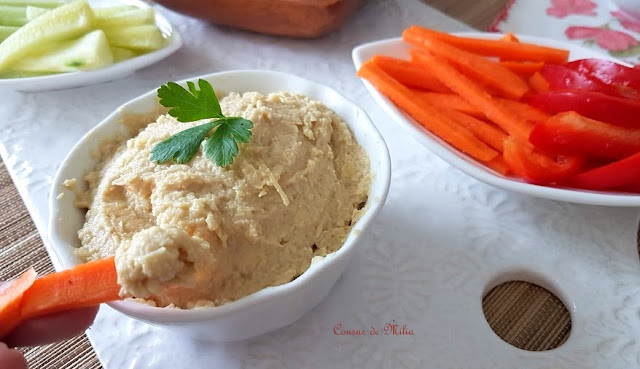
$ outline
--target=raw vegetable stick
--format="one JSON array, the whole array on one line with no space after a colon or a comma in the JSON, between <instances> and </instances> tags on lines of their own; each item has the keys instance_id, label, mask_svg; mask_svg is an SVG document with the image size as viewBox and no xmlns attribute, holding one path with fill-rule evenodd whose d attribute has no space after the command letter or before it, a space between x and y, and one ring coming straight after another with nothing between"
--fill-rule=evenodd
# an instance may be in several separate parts
<instances>
[{"instance_id":1,"label":"raw vegetable stick","mask_svg":"<svg viewBox=\"0 0 640 369\"><path fill-rule=\"evenodd\" d=\"M21 314L22 319L78 308L91 306L120 299L119 293L120 287L117 281L117 274L113 257L81 264L70 269L48 275L36 280L31 287L24 293Z\"/></svg>"},{"instance_id":2,"label":"raw vegetable stick","mask_svg":"<svg viewBox=\"0 0 640 369\"><path fill-rule=\"evenodd\" d=\"M422 102L406 87L391 77L370 60L362 65L358 72L358 76L366 79L420 124L462 152L481 161L488 161L498 156L498 152L494 150L475 137L467 130L459 126L436 108Z\"/></svg>"},{"instance_id":3,"label":"raw vegetable stick","mask_svg":"<svg viewBox=\"0 0 640 369\"><path fill-rule=\"evenodd\" d=\"M430 105L454 110L477 117L485 117L480 110L470 104L458 95L449 93L441 93L412 89L413 92L421 99Z\"/></svg>"},{"instance_id":4,"label":"raw vegetable stick","mask_svg":"<svg viewBox=\"0 0 640 369\"><path fill-rule=\"evenodd\" d=\"M529 79L529 83L532 89L539 93L543 93L549 91L550 84L549 83L542 75L539 71L533 74Z\"/></svg>"},{"instance_id":5,"label":"raw vegetable stick","mask_svg":"<svg viewBox=\"0 0 640 369\"><path fill-rule=\"evenodd\" d=\"M1 26L0 24L0 42L1 42L18 29L18 27L6 26Z\"/></svg>"},{"instance_id":6,"label":"raw vegetable stick","mask_svg":"<svg viewBox=\"0 0 640 369\"><path fill-rule=\"evenodd\" d=\"M0 25L7 26L22 26L27 23L26 11L26 7L16 6L0 5Z\"/></svg>"},{"instance_id":7,"label":"raw vegetable stick","mask_svg":"<svg viewBox=\"0 0 640 369\"><path fill-rule=\"evenodd\" d=\"M543 68L544 64L543 62L527 62L505 61L500 61L499 64L504 67L519 75L528 77L535 73L540 71Z\"/></svg>"},{"instance_id":8,"label":"raw vegetable stick","mask_svg":"<svg viewBox=\"0 0 640 369\"><path fill-rule=\"evenodd\" d=\"M497 63L481 56L464 51L432 37L422 37L421 46L435 56L446 60L457 67L462 72L482 84L488 86L496 91L501 95L515 99L519 99L529 91L529 86L522 78L513 72Z\"/></svg>"},{"instance_id":9,"label":"raw vegetable stick","mask_svg":"<svg viewBox=\"0 0 640 369\"><path fill-rule=\"evenodd\" d=\"M512 172L511 170L504 160L503 156L499 156L487 162L483 162L483 164L487 166L493 170L505 176L511 174Z\"/></svg>"},{"instance_id":10,"label":"raw vegetable stick","mask_svg":"<svg viewBox=\"0 0 640 369\"><path fill-rule=\"evenodd\" d=\"M0 5L26 6L30 5L33 6L48 8L55 8L65 4L65 1L59 0L0 0Z\"/></svg>"},{"instance_id":11,"label":"raw vegetable stick","mask_svg":"<svg viewBox=\"0 0 640 369\"><path fill-rule=\"evenodd\" d=\"M427 53L414 49L412 52L414 58L432 70L439 79L452 90L457 93L471 104L482 111L486 117L498 125L509 134L523 141L527 141L530 133L534 125L509 110L506 110L481 87L476 83L458 71L450 64Z\"/></svg>"},{"instance_id":12,"label":"raw vegetable stick","mask_svg":"<svg viewBox=\"0 0 640 369\"><path fill-rule=\"evenodd\" d=\"M503 142L508 136L504 131L490 123L481 120L455 110L443 109L443 112L461 126L466 128L471 132L479 139L500 152L503 152Z\"/></svg>"},{"instance_id":13,"label":"raw vegetable stick","mask_svg":"<svg viewBox=\"0 0 640 369\"><path fill-rule=\"evenodd\" d=\"M500 39L501 41L516 42L520 42L520 41L513 33L509 32L506 32Z\"/></svg>"},{"instance_id":14,"label":"raw vegetable stick","mask_svg":"<svg viewBox=\"0 0 640 369\"><path fill-rule=\"evenodd\" d=\"M638 153L618 161L591 170L577 175L575 179L574 184L582 188L596 190L602 190L620 187L627 187L632 191L640 188L640 151Z\"/></svg>"},{"instance_id":15,"label":"raw vegetable stick","mask_svg":"<svg viewBox=\"0 0 640 369\"><path fill-rule=\"evenodd\" d=\"M18 278L12 282L8 282L9 284L5 289L0 292L0 339L10 332L19 325L22 320L21 317L21 305L24 293L31 287L36 279L37 274L33 268L30 268Z\"/></svg>"},{"instance_id":16,"label":"raw vegetable stick","mask_svg":"<svg viewBox=\"0 0 640 369\"><path fill-rule=\"evenodd\" d=\"M569 54L568 50L554 48L541 46L528 43L481 39L475 38L461 37L442 32L416 26L413 26L403 32L403 38L410 43L419 46L425 37L432 37L448 43L463 50L481 55L490 56L495 56L514 61L534 61L561 64L567 61Z\"/></svg>"},{"instance_id":17,"label":"raw vegetable stick","mask_svg":"<svg viewBox=\"0 0 640 369\"><path fill-rule=\"evenodd\" d=\"M406 86L421 88L432 91L450 93L451 91L426 69L409 61L381 55L375 55L372 59L373 63L379 67L390 76Z\"/></svg>"},{"instance_id":18,"label":"raw vegetable stick","mask_svg":"<svg viewBox=\"0 0 640 369\"><path fill-rule=\"evenodd\" d=\"M535 123L540 122L546 121L551 115L548 113L530 105L522 102L505 99L495 99L498 104L509 110L514 113L521 118L535 124Z\"/></svg>"}]
</instances>

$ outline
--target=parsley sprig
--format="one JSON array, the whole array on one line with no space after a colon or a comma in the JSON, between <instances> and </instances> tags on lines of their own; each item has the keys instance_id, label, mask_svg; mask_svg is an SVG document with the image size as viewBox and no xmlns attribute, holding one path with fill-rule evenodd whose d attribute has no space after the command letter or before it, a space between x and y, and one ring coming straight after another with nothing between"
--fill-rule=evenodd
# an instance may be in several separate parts
<instances>
[{"instance_id":1,"label":"parsley sprig","mask_svg":"<svg viewBox=\"0 0 640 369\"><path fill-rule=\"evenodd\" d=\"M230 164L239 153L238 142L250 142L252 122L240 117L225 117L222 113L219 103L213 88L206 80L198 79L198 89L192 81L187 82L188 90L174 82L169 82L158 89L157 94L160 104L171 109L167 112L181 122L191 122L206 119L215 119L215 120L187 129L173 135L157 144L151 151L151 160L161 164L173 160L177 163L183 164L187 163L195 156L203 141L205 141L203 151L205 156L222 168ZM210 133L215 128L214 133Z\"/></svg>"}]
</instances>

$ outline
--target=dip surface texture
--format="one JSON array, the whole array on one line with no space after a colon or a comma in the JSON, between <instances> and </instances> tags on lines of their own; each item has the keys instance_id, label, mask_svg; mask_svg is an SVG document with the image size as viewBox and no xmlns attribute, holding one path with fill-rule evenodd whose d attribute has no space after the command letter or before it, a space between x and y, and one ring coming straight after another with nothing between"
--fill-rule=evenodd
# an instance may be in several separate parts
<instances>
[{"instance_id":1,"label":"dip surface texture","mask_svg":"<svg viewBox=\"0 0 640 369\"><path fill-rule=\"evenodd\" d=\"M116 255L119 280L125 294L146 299L150 304L188 308L225 304L267 287L287 283L303 273L309 266L314 256L323 256L339 249L351 227L363 210L371 182L369 159L340 118L320 102L289 93L272 93L267 96L256 93L231 93L220 101L225 116L238 116L251 120L255 124L250 144L240 144L240 153L231 165L220 169L200 152L187 164L157 164L150 161L151 150L158 143L171 135L201 123L181 123L167 115L163 115L120 146L107 145L98 168L84 177L90 188L78 205L88 208L85 224L79 232L82 246L77 252L82 259L89 260Z\"/></svg>"}]
</instances>

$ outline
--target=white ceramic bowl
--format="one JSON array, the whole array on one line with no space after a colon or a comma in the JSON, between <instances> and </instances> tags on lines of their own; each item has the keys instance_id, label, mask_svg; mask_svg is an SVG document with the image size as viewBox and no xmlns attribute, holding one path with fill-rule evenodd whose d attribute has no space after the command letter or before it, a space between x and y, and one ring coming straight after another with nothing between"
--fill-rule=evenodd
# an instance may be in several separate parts
<instances>
[{"instance_id":1,"label":"white ceramic bowl","mask_svg":"<svg viewBox=\"0 0 640 369\"><path fill-rule=\"evenodd\" d=\"M640 195L610 192L549 187L531 184L517 178L505 176L494 171L462 153L423 127L413 119L398 108L367 81L362 80L366 87L377 103L404 129L415 139L436 155L463 172L481 181L499 188L530 195L554 200L595 205L640 207ZM352 55L355 66L359 68L362 64L376 54L386 55L409 60L409 46L399 38L394 38L360 45L354 49ZM570 53L569 59L596 58L611 60L624 65L629 65L611 57L577 45L561 41L529 36L517 35L521 41L547 46L568 49ZM490 39L496 39L502 36L496 33L458 33L463 36Z\"/></svg>"},{"instance_id":2,"label":"white ceramic bowl","mask_svg":"<svg viewBox=\"0 0 640 369\"><path fill-rule=\"evenodd\" d=\"M370 159L371 170L374 175L367 203L368 209L350 232L341 248L321 261L313 264L306 272L290 283L264 289L234 302L219 307L188 310L180 310L156 308L130 301L113 302L110 306L129 316L158 326L168 326L200 338L227 341L246 339L288 325L299 318L323 299L344 270L360 238L384 204L390 183L390 158L385 142L365 112L360 108L332 89L289 74L265 71L232 71L191 78L202 78L208 81L220 92L240 92L257 91L261 93L284 91L300 93L323 102L343 119L354 135L356 140L366 151ZM131 114L143 114L158 111L157 92L153 90L123 105L83 137L64 160L55 178L50 196L50 239L55 256L64 268L80 263L72 248L80 246L77 232L84 223L85 213L73 205L74 194L62 185L65 180L71 178L81 179L86 172L93 170L98 162L90 155L104 139L117 134L130 135L119 118ZM84 181L79 180L77 184L81 190L87 187ZM59 193L67 193L60 199L56 199Z\"/></svg>"},{"instance_id":3,"label":"white ceramic bowl","mask_svg":"<svg viewBox=\"0 0 640 369\"><path fill-rule=\"evenodd\" d=\"M176 28L161 14L156 11L155 23L167 39L167 43L163 48L128 59L103 68L93 70L20 78L0 79L0 89L20 91L38 91L53 90L76 87L111 81L122 78L133 73L137 70L155 63L167 57L179 49L182 45L182 39ZM95 7L111 6L123 4L133 5L143 9L151 7L148 2L141 0L89 0L90 6Z\"/></svg>"}]
</instances>

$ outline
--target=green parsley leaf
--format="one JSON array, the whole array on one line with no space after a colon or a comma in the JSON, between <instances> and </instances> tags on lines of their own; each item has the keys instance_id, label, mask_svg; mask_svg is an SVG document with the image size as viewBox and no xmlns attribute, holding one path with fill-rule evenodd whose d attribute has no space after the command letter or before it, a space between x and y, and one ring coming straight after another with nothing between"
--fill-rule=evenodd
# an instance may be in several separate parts
<instances>
[{"instance_id":1,"label":"green parsley leaf","mask_svg":"<svg viewBox=\"0 0 640 369\"><path fill-rule=\"evenodd\" d=\"M210 118L224 118L218 100L212 87L207 81L200 79L197 83L201 90L197 90L193 82L188 82L189 91L174 82L169 82L158 89L157 94L161 105L171 108L168 113L181 122L190 122Z\"/></svg>"},{"instance_id":2,"label":"green parsley leaf","mask_svg":"<svg viewBox=\"0 0 640 369\"><path fill-rule=\"evenodd\" d=\"M251 137L251 133L250 129L254 126L252 122L242 118L233 117L220 119L216 122L224 121L209 138L205 141L204 150L205 155L219 166L224 167L232 163L235 157L238 153L238 142L249 142Z\"/></svg>"},{"instance_id":3,"label":"green parsley leaf","mask_svg":"<svg viewBox=\"0 0 640 369\"><path fill-rule=\"evenodd\" d=\"M155 161L162 164L172 159L177 163L182 164L188 163L195 155L206 136L215 126L219 124L219 120L190 128L173 135L154 146L151 152L151 161Z\"/></svg>"},{"instance_id":4,"label":"green parsley leaf","mask_svg":"<svg viewBox=\"0 0 640 369\"><path fill-rule=\"evenodd\" d=\"M250 142L252 125L251 121L238 117L225 117L222 112L213 88L207 81L200 79L198 83L199 90L193 82L187 82L188 90L173 82L169 82L158 89L158 95L160 104L166 107L170 107L169 114L177 118L181 122L188 122L211 118L218 118L217 120L202 124L185 130L169 137L156 145L151 152L151 160L160 164L165 163L173 159L176 163L184 164L189 162L196 154L201 145L202 141L206 139L203 151L206 157L221 167L231 164L239 152L238 142ZM215 127L214 133L207 137Z\"/></svg>"}]
</instances>

